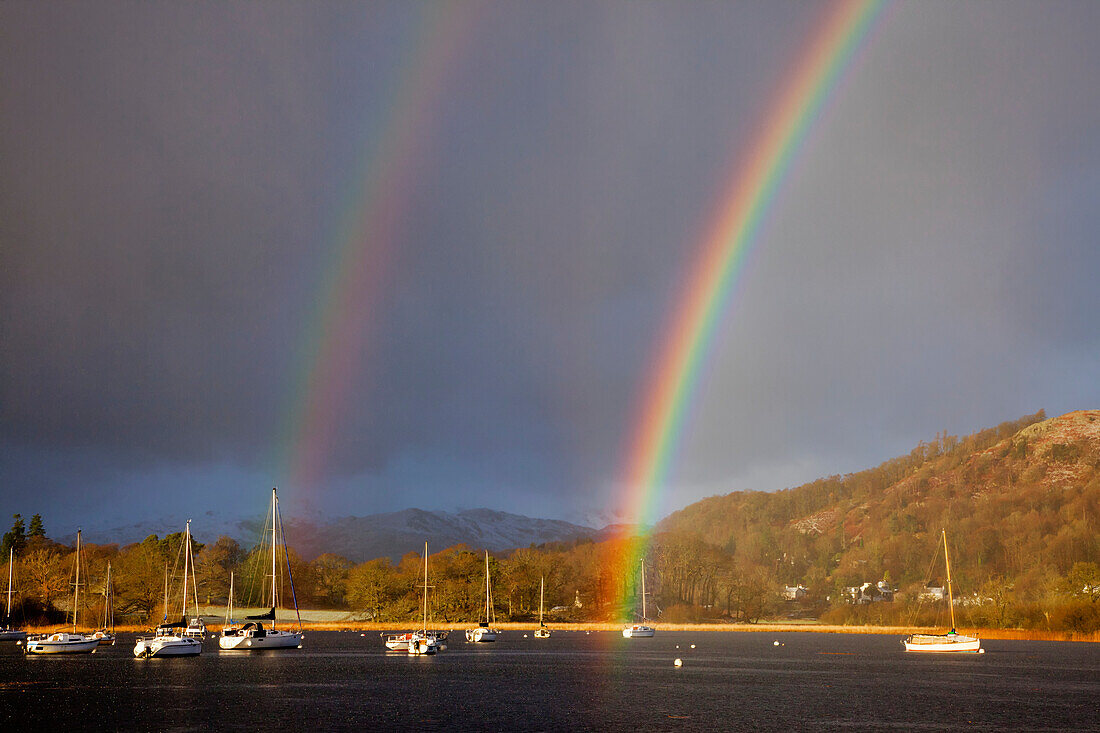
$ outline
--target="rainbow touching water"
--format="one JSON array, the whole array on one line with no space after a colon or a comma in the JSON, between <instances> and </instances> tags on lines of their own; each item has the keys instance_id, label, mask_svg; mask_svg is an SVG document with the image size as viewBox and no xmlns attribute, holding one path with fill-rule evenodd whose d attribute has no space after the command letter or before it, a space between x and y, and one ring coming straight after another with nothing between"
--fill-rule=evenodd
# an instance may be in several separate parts
<instances>
[{"instance_id":1,"label":"rainbow touching water","mask_svg":"<svg viewBox=\"0 0 1100 733\"><path fill-rule=\"evenodd\" d=\"M625 470L623 516L644 527L652 525L682 430L686 411L696 391L700 367L708 355L717 324L726 311L746 263L779 190L816 119L856 55L884 4L882 0L841 0L827 14L822 25L772 105L743 162L736 168L704 237L650 368ZM633 565L646 544L641 541L624 559Z\"/></svg>"},{"instance_id":2,"label":"rainbow touching water","mask_svg":"<svg viewBox=\"0 0 1100 733\"><path fill-rule=\"evenodd\" d=\"M424 5L413 39L405 45L407 57L394 67L402 70L387 98L373 101L373 108L383 104L385 122L359 167L361 171L346 200L319 285L312 315L308 320L299 354L291 406L282 429L278 474L294 488L316 493L344 417L349 394L368 366L371 329L380 309L415 183L413 174L430 151L434 114L461 45L468 39L475 17L474 8L448 3Z\"/></svg>"}]
</instances>

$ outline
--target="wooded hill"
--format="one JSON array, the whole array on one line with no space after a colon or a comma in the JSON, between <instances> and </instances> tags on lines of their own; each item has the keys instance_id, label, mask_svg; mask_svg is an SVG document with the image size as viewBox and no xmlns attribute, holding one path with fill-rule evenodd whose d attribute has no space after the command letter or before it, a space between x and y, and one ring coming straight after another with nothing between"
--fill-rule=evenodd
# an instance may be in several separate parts
<instances>
[{"instance_id":1,"label":"wooded hill","mask_svg":"<svg viewBox=\"0 0 1100 733\"><path fill-rule=\"evenodd\" d=\"M873 469L842 476L834 476L775 493L746 491L705 499L667 517L658 527L658 535L695 536L746 564L770 567L779 583L808 586L810 600L840 599L845 588L883 579L912 598L926 581L942 586L944 567L939 545L941 528L947 529L955 584L965 604L996 613L984 623L1048 624L1051 607L1071 598L1100 596L1100 578L1095 577L1096 562L1100 559L1100 410L1074 412L1048 420L1042 411L963 438L945 434ZM833 617L849 618L855 609L843 609ZM929 573L930 562L938 556L939 564Z\"/></svg>"}]
</instances>

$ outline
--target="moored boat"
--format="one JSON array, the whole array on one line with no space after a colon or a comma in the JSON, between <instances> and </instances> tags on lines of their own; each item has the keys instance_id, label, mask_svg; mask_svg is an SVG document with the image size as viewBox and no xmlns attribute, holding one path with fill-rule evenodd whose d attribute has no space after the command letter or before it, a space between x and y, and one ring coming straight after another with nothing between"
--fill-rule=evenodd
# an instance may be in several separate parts
<instances>
[{"instance_id":1,"label":"moored boat","mask_svg":"<svg viewBox=\"0 0 1100 733\"><path fill-rule=\"evenodd\" d=\"M430 655L435 654L443 648L443 644L434 633L427 629L428 587L428 545L425 541L424 558L423 614L423 625L421 629L410 633L406 648L409 655Z\"/></svg>"},{"instance_id":2,"label":"moored boat","mask_svg":"<svg viewBox=\"0 0 1100 733\"><path fill-rule=\"evenodd\" d=\"M491 627L495 620L495 611L493 606L489 571L488 554L486 549L485 554L485 617L483 621L479 621L478 627L466 630L465 634L467 641L473 643L496 642L499 631Z\"/></svg>"},{"instance_id":3,"label":"moored boat","mask_svg":"<svg viewBox=\"0 0 1100 733\"><path fill-rule=\"evenodd\" d=\"M951 621L951 630L945 634L914 633L902 640L906 652L947 653L984 653L980 640L977 636L962 635L956 632L950 563L945 528L942 533L947 581L947 598Z\"/></svg>"},{"instance_id":4,"label":"moored boat","mask_svg":"<svg viewBox=\"0 0 1100 733\"><path fill-rule=\"evenodd\" d=\"M544 597L544 591L545 579L544 576L540 578L540 599L539 622L539 628L535 631L534 636L536 638L549 638L551 635L551 631L545 625L543 621Z\"/></svg>"},{"instance_id":5,"label":"moored boat","mask_svg":"<svg viewBox=\"0 0 1100 733\"><path fill-rule=\"evenodd\" d=\"M81 532L78 528L77 534L74 571L73 632L59 632L47 635L41 635L29 638L24 647L24 654L73 654L92 653L99 645L99 640L91 635L77 632L78 622L82 559L81 548Z\"/></svg>"},{"instance_id":6,"label":"moored boat","mask_svg":"<svg viewBox=\"0 0 1100 733\"><path fill-rule=\"evenodd\" d=\"M14 546L9 550L9 573L7 595L7 607L4 626L0 628L0 642L11 641L20 642L25 641L27 637L27 633L22 630L12 628L11 623L11 609L13 586Z\"/></svg>"},{"instance_id":7,"label":"moored boat","mask_svg":"<svg viewBox=\"0 0 1100 733\"><path fill-rule=\"evenodd\" d=\"M654 628L646 624L646 601L645 578L645 566L643 557L641 564L641 578L642 612L641 624L633 624L623 629L621 634L626 638L649 638L654 636L655 632Z\"/></svg>"},{"instance_id":8,"label":"moored boat","mask_svg":"<svg viewBox=\"0 0 1100 733\"><path fill-rule=\"evenodd\" d=\"M116 640L114 628L113 601L111 578L111 563L108 561L104 592L104 620L103 627L91 635L98 640L99 645L103 646L108 645L114 645Z\"/></svg>"},{"instance_id":9,"label":"moored boat","mask_svg":"<svg viewBox=\"0 0 1100 733\"><path fill-rule=\"evenodd\" d=\"M153 637L140 637L136 640L133 652L134 656L143 658L177 656L196 656L202 653L201 640L185 635L190 580L194 579L194 568L191 545L190 524L191 520L187 520L182 551L184 561L182 591L182 608L179 622L167 623L167 575L166 573L165 596L165 622L155 628Z\"/></svg>"},{"instance_id":10,"label":"moored boat","mask_svg":"<svg viewBox=\"0 0 1100 733\"><path fill-rule=\"evenodd\" d=\"M220 650L257 651L264 650L301 648L304 636L301 629L301 620L294 590L293 578L290 569L276 489L272 488L271 513L271 577L271 608L267 613L245 617L248 622L238 628L224 629L218 641ZM276 629L277 618L276 613L279 603L278 589L280 577L278 561L278 549L281 537L294 608L298 623L296 630ZM265 627L262 621L270 621L269 627Z\"/></svg>"}]
</instances>

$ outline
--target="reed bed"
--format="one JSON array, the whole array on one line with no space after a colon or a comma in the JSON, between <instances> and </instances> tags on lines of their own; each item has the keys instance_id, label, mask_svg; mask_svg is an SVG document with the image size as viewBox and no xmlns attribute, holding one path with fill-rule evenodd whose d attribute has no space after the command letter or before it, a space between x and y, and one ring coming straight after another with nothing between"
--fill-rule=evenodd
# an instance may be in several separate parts
<instances>
[{"instance_id":1,"label":"reed bed","mask_svg":"<svg viewBox=\"0 0 1100 733\"><path fill-rule=\"evenodd\" d=\"M754 624L658 623L657 628L663 631L763 632L769 633L804 632L841 634L862 634L905 635L917 632L942 633L943 629L933 628L889 626L831 625L810 623L776 623L762 622ZM1083 633L1022 629L967 629L963 633L975 633L983 639L1049 641L1100 642L1100 632ZM382 632L415 628L419 625L416 621L377 623L345 618L341 620L303 621L302 627L308 631L331 631ZM623 627L621 623L590 622L586 623L547 623L546 627L554 631L587 632L620 632ZM532 632L539 627L536 623L503 622L494 624L495 628L506 631ZM457 631L472 627L475 622L429 622L431 628ZM127 624L116 626L116 633L148 633L153 625ZM27 626L28 633L49 633L68 630L72 626ZM280 619L278 625L283 628L296 626L295 620ZM223 625L211 622L207 627L211 632L220 632Z\"/></svg>"}]
</instances>

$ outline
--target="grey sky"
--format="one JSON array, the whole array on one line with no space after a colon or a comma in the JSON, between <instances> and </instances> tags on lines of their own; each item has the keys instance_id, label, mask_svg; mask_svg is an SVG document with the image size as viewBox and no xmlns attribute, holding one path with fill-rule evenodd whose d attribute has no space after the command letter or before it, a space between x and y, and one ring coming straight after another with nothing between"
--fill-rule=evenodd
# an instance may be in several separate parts
<instances>
[{"instance_id":1,"label":"grey sky","mask_svg":"<svg viewBox=\"0 0 1100 733\"><path fill-rule=\"evenodd\" d=\"M55 526L177 514L179 503L236 514L262 511L265 489L279 483L297 511L337 514L482 506L550 518L610 520L639 392L665 316L734 164L827 6L801 3L488 3L447 12L432 4L8 3L0 14L0 512L42 513ZM665 509L738 488L774 489L876 464L943 430L961 434L1044 408L1051 414L1100 405L1100 246L1100 96L1100 7L1090 3L900 3L889 7L805 143L719 329L664 497ZM414 153L394 163L409 182L394 235L382 243L389 264L361 319L363 343L314 487L288 487L283 471L303 354L344 218L393 135L387 128L408 90L430 87L434 71L442 81L414 125ZM431 69L432 53L445 41L455 45L443 69Z\"/></svg>"}]
</instances>

